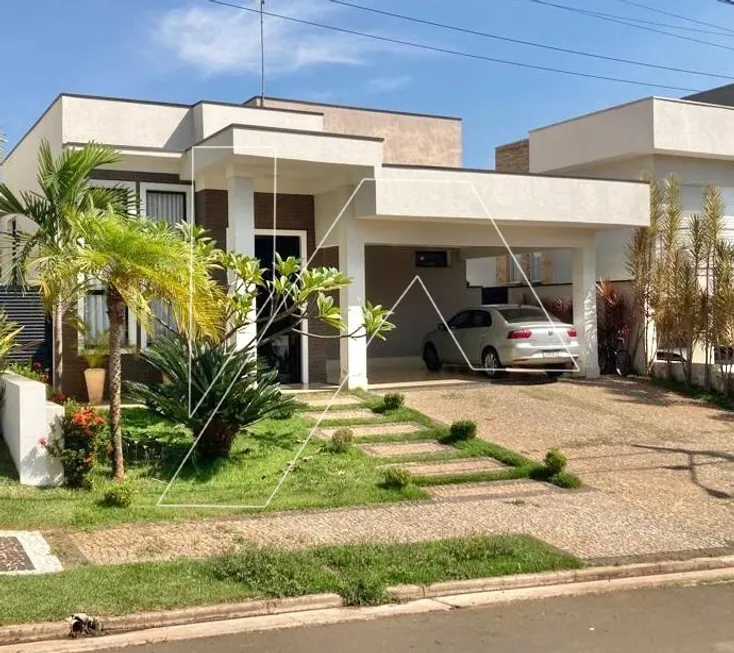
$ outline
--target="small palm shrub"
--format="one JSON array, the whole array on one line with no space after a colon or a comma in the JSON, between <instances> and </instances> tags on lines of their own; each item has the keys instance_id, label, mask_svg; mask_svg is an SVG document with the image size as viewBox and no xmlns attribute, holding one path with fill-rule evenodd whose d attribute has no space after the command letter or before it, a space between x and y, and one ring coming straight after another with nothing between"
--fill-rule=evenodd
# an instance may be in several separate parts
<instances>
[{"instance_id":1,"label":"small palm shrub","mask_svg":"<svg viewBox=\"0 0 734 653\"><path fill-rule=\"evenodd\" d=\"M408 469L399 467L388 467L383 472L383 486L390 489L399 489L404 488L410 484L411 479L411 475Z\"/></svg>"},{"instance_id":2,"label":"small palm shrub","mask_svg":"<svg viewBox=\"0 0 734 653\"><path fill-rule=\"evenodd\" d=\"M106 489L103 496L102 503L104 506L111 507L127 508L132 504L133 494L133 490L129 485L123 484L115 484Z\"/></svg>"},{"instance_id":3,"label":"small palm shrub","mask_svg":"<svg viewBox=\"0 0 734 653\"><path fill-rule=\"evenodd\" d=\"M64 484L69 487L78 488L89 486L89 476L95 464L98 440L106 427L106 420L92 407L80 405L72 401L67 401L64 407L65 412L61 422L61 437L50 441L45 438L40 439L39 444L47 449L51 456L58 459L62 466L64 474Z\"/></svg>"},{"instance_id":4,"label":"small palm shrub","mask_svg":"<svg viewBox=\"0 0 734 653\"><path fill-rule=\"evenodd\" d=\"M330 441L326 444L325 448L328 452L338 454L347 453L350 449L353 442L353 431L349 428L339 428L332 434Z\"/></svg>"},{"instance_id":5,"label":"small palm shrub","mask_svg":"<svg viewBox=\"0 0 734 653\"><path fill-rule=\"evenodd\" d=\"M232 344L225 343L213 344L207 341L194 342L191 354L191 387L189 391L189 356L188 341L181 335L175 334L160 339L140 356L161 374L167 382L147 384L128 382L125 387L131 399L145 404L150 410L172 421L188 426L197 440L197 451L203 458L212 459L228 455L238 432L265 418L290 408L295 402L281 393L275 369L265 370L258 362L252 348L235 350ZM198 409L189 414L189 392L191 392L191 406Z\"/></svg>"},{"instance_id":6,"label":"small palm shrub","mask_svg":"<svg viewBox=\"0 0 734 653\"><path fill-rule=\"evenodd\" d=\"M578 476L575 475L568 472L563 471L555 474L550 478L550 482L560 487L568 489L577 489L581 487L582 483Z\"/></svg>"},{"instance_id":7,"label":"small palm shrub","mask_svg":"<svg viewBox=\"0 0 734 653\"><path fill-rule=\"evenodd\" d=\"M385 410L388 411L396 410L402 407L404 404L405 396L401 393L386 393L383 398L383 405Z\"/></svg>"},{"instance_id":8,"label":"small palm shrub","mask_svg":"<svg viewBox=\"0 0 734 653\"><path fill-rule=\"evenodd\" d=\"M548 451L544 459L545 466L550 476L556 475L564 472L567 465L567 458L559 449L555 448Z\"/></svg>"}]
</instances>

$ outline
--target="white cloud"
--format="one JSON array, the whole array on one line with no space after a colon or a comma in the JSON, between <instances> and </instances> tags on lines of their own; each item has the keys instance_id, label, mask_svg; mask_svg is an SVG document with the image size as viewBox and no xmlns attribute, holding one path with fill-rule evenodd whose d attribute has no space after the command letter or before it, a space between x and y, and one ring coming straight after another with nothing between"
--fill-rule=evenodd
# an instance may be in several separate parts
<instances>
[{"instance_id":1,"label":"white cloud","mask_svg":"<svg viewBox=\"0 0 734 653\"><path fill-rule=\"evenodd\" d=\"M390 76L374 78L369 81L368 84L369 89L376 93L384 93L389 92L403 88L411 82L411 77L406 75L400 76Z\"/></svg>"},{"instance_id":2,"label":"white cloud","mask_svg":"<svg viewBox=\"0 0 734 653\"><path fill-rule=\"evenodd\" d=\"M255 13L222 6L210 5L175 9L162 15L154 29L154 38L175 54L180 61L207 74L258 73L260 69L259 16ZM291 72L302 68L325 64L358 65L366 63L369 55L391 48L388 44L285 21L274 17L264 16L266 71L272 74ZM266 4L266 10L314 22L326 21L341 10L327 3L310 0L284 3L275 0ZM257 7L257 3L241 0L243 6Z\"/></svg>"}]
</instances>

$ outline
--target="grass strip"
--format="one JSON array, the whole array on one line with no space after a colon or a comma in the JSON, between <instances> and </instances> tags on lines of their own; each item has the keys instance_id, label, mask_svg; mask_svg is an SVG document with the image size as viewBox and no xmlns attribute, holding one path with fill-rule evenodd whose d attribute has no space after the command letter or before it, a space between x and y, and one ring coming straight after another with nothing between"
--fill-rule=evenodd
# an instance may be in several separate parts
<instances>
[{"instance_id":1,"label":"grass strip","mask_svg":"<svg viewBox=\"0 0 734 653\"><path fill-rule=\"evenodd\" d=\"M97 567L81 566L50 575L0 577L0 625L62 619L76 611L102 617L145 611L237 601L252 598L274 598L326 592L338 592L349 605L379 604L387 600L386 587L398 584L425 584L434 582L577 568L582 565L579 560L528 536L507 535L463 538L406 544L372 544L335 546L296 551L260 547L208 560L186 560Z\"/></svg>"}]
</instances>

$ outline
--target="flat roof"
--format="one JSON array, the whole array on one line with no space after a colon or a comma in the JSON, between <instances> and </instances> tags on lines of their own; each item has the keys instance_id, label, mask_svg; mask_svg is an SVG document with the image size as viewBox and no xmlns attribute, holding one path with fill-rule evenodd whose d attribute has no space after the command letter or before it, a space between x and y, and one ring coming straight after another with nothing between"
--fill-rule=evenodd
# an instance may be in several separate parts
<instances>
[{"instance_id":1,"label":"flat roof","mask_svg":"<svg viewBox=\"0 0 734 653\"><path fill-rule=\"evenodd\" d=\"M313 101L265 96L264 101L272 100L279 102L286 102L321 107L336 108L378 113L382 113L400 115L456 121L463 121L460 117L435 114L431 114L364 107L349 105L325 103ZM247 106L260 106L251 104L251 103L260 101L261 96L255 95L248 99L243 104Z\"/></svg>"}]
</instances>

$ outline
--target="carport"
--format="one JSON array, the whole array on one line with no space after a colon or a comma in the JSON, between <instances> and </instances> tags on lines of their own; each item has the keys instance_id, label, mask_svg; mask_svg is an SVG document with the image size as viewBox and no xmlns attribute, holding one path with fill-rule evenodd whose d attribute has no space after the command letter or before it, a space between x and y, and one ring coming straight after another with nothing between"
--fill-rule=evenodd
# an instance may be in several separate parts
<instances>
[{"instance_id":1,"label":"carport","mask_svg":"<svg viewBox=\"0 0 734 653\"><path fill-rule=\"evenodd\" d=\"M416 282L398 303L393 319L398 328L383 342L374 341L368 348L364 338L344 339L327 353L327 377L332 383L347 377L347 387L367 387L371 373L380 378L398 378L394 370L406 369L406 378L415 378L423 335L440 321L436 308L447 318L465 305L482 303L478 289L466 287L466 259L552 249L573 250L573 299L576 328L581 349L579 364L583 374L590 379L599 375L596 329L596 275L595 242L597 232L648 225L649 221L649 193L647 183L421 167L382 165L373 179L316 196L315 211L316 241L329 248L342 271L352 278L352 285L340 292L340 302L349 332L359 326L364 298L391 308L418 275L434 302ZM421 262L426 256L438 262L424 266Z\"/></svg>"}]
</instances>

